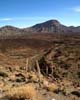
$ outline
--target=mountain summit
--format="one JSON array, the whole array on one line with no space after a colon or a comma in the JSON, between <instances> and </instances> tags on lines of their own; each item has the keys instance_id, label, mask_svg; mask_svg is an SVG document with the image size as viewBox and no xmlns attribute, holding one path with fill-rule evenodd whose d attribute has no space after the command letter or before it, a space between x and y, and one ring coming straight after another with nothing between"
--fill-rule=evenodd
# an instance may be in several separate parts
<instances>
[{"instance_id":1,"label":"mountain summit","mask_svg":"<svg viewBox=\"0 0 80 100\"><path fill-rule=\"evenodd\" d=\"M73 26L69 27L66 26L60 23L59 21L55 20L50 20L39 24L33 25L35 26L30 27L31 30L35 32L49 33L55 33L53 32L60 33L71 33L69 32L73 33L77 33L76 32L80 33L80 26L76 27Z\"/></svg>"},{"instance_id":2,"label":"mountain summit","mask_svg":"<svg viewBox=\"0 0 80 100\"><path fill-rule=\"evenodd\" d=\"M56 20L50 20L43 23L46 24L53 26L53 25L58 26L60 25L60 22Z\"/></svg>"},{"instance_id":3,"label":"mountain summit","mask_svg":"<svg viewBox=\"0 0 80 100\"><path fill-rule=\"evenodd\" d=\"M37 24L31 27L34 31L41 32L55 32L56 31L56 27L57 28L61 25L59 21L55 20L51 20L47 21L43 23Z\"/></svg>"}]
</instances>

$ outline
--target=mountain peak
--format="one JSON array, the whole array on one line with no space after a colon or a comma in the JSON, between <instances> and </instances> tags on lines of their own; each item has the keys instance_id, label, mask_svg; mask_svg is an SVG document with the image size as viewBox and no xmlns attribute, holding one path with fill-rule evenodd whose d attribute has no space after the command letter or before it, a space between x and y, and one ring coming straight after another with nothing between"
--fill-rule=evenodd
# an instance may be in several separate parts
<instances>
[{"instance_id":1,"label":"mountain peak","mask_svg":"<svg viewBox=\"0 0 80 100\"><path fill-rule=\"evenodd\" d=\"M56 31L61 25L59 21L55 20L48 20L48 21L38 24L35 25L31 27L34 31L36 30L38 32L48 32L53 33L51 32L56 32Z\"/></svg>"},{"instance_id":2,"label":"mountain peak","mask_svg":"<svg viewBox=\"0 0 80 100\"><path fill-rule=\"evenodd\" d=\"M52 25L57 25L55 26L60 25L60 22L57 20L50 20L46 22L44 22L49 24Z\"/></svg>"},{"instance_id":3,"label":"mountain peak","mask_svg":"<svg viewBox=\"0 0 80 100\"><path fill-rule=\"evenodd\" d=\"M8 25L1 27L1 29L10 29L8 30L14 29L18 29L16 27Z\"/></svg>"}]
</instances>

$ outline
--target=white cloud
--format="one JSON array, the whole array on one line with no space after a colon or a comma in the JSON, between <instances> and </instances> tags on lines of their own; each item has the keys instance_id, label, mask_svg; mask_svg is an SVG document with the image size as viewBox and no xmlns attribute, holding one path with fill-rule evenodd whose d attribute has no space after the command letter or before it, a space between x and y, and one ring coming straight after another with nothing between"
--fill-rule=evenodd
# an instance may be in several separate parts
<instances>
[{"instance_id":1,"label":"white cloud","mask_svg":"<svg viewBox=\"0 0 80 100\"><path fill-rule=\"evenodd\" d=\"M25 20L43 20L52 19L52 17L18 17L14 18L0 18L0 21L17 21L20 20L18 21L22 20L24 21Z\"/></svg>"},{"instance_id":2,"label":"white cloud","mask_svg":"<svg viewBox=\"0 0 80 100\"><path fill-rule=\"evenodd\" d=\"M80 12L80 6L79 6L72 8L72 10L76 12Z\"/></svg>"},{"instance_id":3,"label":"white cloud","mask_svg":"<svg viewBox=\"0 0 80 100\"><path fill-rule=\"evenodd\" d=\"M0 18L0 21L7 21L14 20L12 18Z\"/></svg>"}]
</instances>

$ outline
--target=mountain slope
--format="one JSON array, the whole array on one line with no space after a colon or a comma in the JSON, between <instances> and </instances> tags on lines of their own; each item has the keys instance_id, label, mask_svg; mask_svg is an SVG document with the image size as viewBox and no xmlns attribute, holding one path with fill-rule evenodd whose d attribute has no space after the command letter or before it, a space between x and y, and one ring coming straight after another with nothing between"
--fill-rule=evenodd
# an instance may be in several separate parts
<instances>
[{"instance_id":1,"label":"mountain slope","mask_svg":"<svg viewBox=\"0 0 80 100\"><path fill-rule=\"evenodd\" d=\"M49 33L50 31L50 33L54 32L58 32L60 30L64 30L64 27L66 30L66 27L61 25L60 22L59 22L56 20L50 20L43 23L39 24L37 24L31 27L32 29L38 32L45 32Z\"/></svg>"},{"instance_id":2,"label":"mountain slope","mask_svg":"<svg viewBox=\"0 0 80 100\"><path fill-rule=\"evenodd\" d=\"M48 33L54 33L52 32L61 33L65 33L70 32L68 33L72 32L75 33L76 32L80 32L80 26L76 27L73 26L69 27L62 25L59 21L55 20L51 20L47 21L43 23L37 24L31 27L31 29L34 31L41 32L45 33L43 32Z\"/></svg>"},{"instance_id":3,"label":"mountain slope","mask_svg":"<svg viewBox=\"0 0 80 100\"><path fill-rule=\"evenodd\" d=\"M0 38L4 38L15 37L24 37L28 34L33 33L64 33L62 34L66 33L67 34L72 33L70 34L76 33L80 33L80 26L76 27L72 26L68 27L64 25L62 25L59 21L55 20L50 20L39 24L37 24L33 26L28 28L24 28L22 29L11 26L5 26L0 28Z\"/></svg>"},{"instance_id":4,"label":"mountain slope","mask_svg":"<svg viewBox=\"0 0 80 100\"><path fill-rule=\"evenodd\" d=\"M14 38L23 36L26 34L28 34L26 33L28 32L23 29L18 28L11 26L3 26L5 27L1 27L0 30L0 38L11 38L16 37Z\"/></svg>"}]
</instances>

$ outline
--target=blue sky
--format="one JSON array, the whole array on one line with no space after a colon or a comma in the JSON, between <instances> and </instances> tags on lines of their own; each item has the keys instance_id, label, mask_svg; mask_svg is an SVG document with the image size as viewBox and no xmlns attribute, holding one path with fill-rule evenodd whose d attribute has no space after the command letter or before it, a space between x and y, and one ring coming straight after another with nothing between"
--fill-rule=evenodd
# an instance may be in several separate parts
<instances>
[{"instance_id":1,"label":"blue sky","mask_svg":"<svg viewBox=\"0 0 80 100\"><path fill-rule=\"evenodd\" d=\"M55 19L59 20L62 24L69 26L73 25L76 26L80 26L80 0L0 0L0 26L9 25L20 27L28 27L33 25L37 23L43 22L51 19Z\"/></svg>"}]
</instances>

